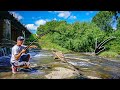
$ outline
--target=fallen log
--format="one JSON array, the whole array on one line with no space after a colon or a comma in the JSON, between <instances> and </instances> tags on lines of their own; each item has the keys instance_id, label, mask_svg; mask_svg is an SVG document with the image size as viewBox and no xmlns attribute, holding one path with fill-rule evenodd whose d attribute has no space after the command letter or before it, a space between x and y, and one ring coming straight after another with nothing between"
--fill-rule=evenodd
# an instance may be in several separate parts
<instances>
[{"instance_id":1,"label":"fallen log","mask_svg":"<svg viewBox=\"0 0 120 90\"><path fill-rule=\"evenodd\" d=\"M54 55L54 59L61 59L64 63L64 59L72 59L75 60L73 59L77 60L88 61L90 60L88 59L83 59L77 58L65 57L63 53L60 51L52 51L52 52Z\"/></svg>"},{"instance_id":2,"label":"fallen log","mask_svg":"<svg viewBox=\"0 0 120 90\"><path fill-rule=\"evenodd\" d=\"M71 66L72 66L73 70L78 72L80 76L81 74L79 70L79 68L78 68L72 64L67 61L64 55L61 51L58 51L52 50L52 52L54 55L55 56L54 59L56 58L61 60L62 62L66 63Z\"/></svg>"}]
</instances>

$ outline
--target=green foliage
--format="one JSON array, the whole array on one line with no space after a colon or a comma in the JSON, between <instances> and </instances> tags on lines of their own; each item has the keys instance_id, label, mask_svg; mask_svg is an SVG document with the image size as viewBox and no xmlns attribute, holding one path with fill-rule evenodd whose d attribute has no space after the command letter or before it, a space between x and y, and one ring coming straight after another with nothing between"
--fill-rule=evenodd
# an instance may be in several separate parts
<instances>
[{"instance_id":1,"label":"green foliage","mask_svg":"<svg viewBox=\"0 0 120 90\"><path fill-rule=\"evenodd\" d=\"M55 32L50 33L45 36L46 38L48 38L43 41L49 40L49 42L54 43L60 46L61 47L65 48L69 50L80 52L90 52L92 51L93 53L95 46L95 39L98 38L98 40L102 40L100 39L103 38L104 34L104 32L100 30L96 24L89 22L90 23L85 22L81 23L82 22L76 22L72 24L69 24L64 21L57 22L57 21L52 21L50 22L45 25L40 26L38 29L37 35L38 34L40 34L47 31L51 29L57 31L58 31L61 33ZM54 26L53 28L53 24L52 26L53 22L54 22ZM43 30L45 31L40 31ZM50 47L49 45L48 47ZM55 26L56 25L58 26Z\"/></svg>"},{"instance_id":2,"label":"green foliage","mask_svg":"<svg viewBox=\"0 0 120 90\"><path fill-rule=\"evenodd\" d=\"M109 48L109 50L117 53L120 54L120 30L117 30L115 31L109 35L111 36L115 36L117 38L113 40L107 44L106 45L107 48Z\"/></svg>"},{"instance_id":3,"label":"green foliage","mask_svg":"<svg viewBox=\"0 0 120 90\"><path fill-rule=\"evenodd\" d=\"M39 40L39 45L40 45L42 49L52 50L53 49L59 50L65 53L69 52L71 51L67 49L62 47L55 43L52 43L51 37L53 37L49 34L48 34L44 36L40 39Z\"/></svg>"},{"instance_id":4,"label":"green foliage","mask_svg":"<svg viewBox=\"0 0 120 90\"><path fill-rule=\"evenodd\" d=\"M109 51L104 51L106 52L101 52L99 56L110 58L117 57L119 55L115 52Z\"/></svg>"},{"instance_id":5,"label":"green foliage","mask_svg":"<svg viewBox=\"0 0 120 90\"><path fill-rule=\"evenodd\" d=\"M30 35L28 40L31 41L35 40L36 36L35 34L32 34Z\"/></svg>"},{"instance_id":6,"label":"green foliage","mask_svg":"<svg viewBox=\"0 0 120 90\"><path fill-rule=\"evenodd\" d=\"M37 38L36 34L31 34L27 40L25 40L25 44L28 45L33 41L36 40L36 42L37 42L39 41L35 39ZM41 50L41 47L38 43L33 43L33 45L35 45L39 47Z\"/></svg>"},{"instance_id":7,"label":"green foliage","mask_svg":"<svg viewBox=\"0 0 120 90\"><path fill-rule=\"evenodd\" d=\"M96 24L100 29L105 31L110 32L113 30L111 25L112 25L113 18L114 14L108 11L102 11L98 12L94 18L93 17L92 22L96 23Z\"/></svg>"},{"instance_id":8,"label":"green foliage","mask_svg":"<svg viewBox=\"0 0 120 90\"><path fill-rule=\"evenodd\" d=\"M94 52L95 48L95 43L97 38L97 40L98 44L106 39L107 39L112 36L115 36L116 38L116 39L111 41L106 44L105 45L107 51L114 52L120 54L120 28L119 30L120 23L120 19L118 18L117 30L113 30L111 24L112 26L113 20L113 16L115 15L111 12L107 11L100 11L92 20L92 22L77 22L70 24L65 21L55 21L55 20L48 22L44 25L40 25L37 30L37 34L39 35L47 31L52 30L54 30L44 36L39 40L39 44L40 44L42 48L52 49L56 49L67 52L67 51L84 52ZM105 55L107 55L106 52ZM104 56L104 53L103 54Z\"/></svg>"},{"instance_id":9,"label":"green foliage","mask_svg":"<svg viewBox=\"0 0 120 90\"><path fill-rule=\"evenodd\" d=\"M117 30L120 30L120 16L117 20Z\"/></svg>"}]
</instances>

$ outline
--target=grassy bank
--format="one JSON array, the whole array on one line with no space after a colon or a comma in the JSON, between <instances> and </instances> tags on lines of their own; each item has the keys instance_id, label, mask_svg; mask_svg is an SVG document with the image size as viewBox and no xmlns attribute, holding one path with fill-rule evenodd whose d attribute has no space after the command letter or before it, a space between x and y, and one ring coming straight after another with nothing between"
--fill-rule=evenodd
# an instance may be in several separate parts
<instances>
[{"instance_id":1,"label":"grassy bank","mask_svg":"<svg viewBox=\"0 0 120 90\"><path fill-rule=\"evenodd\" d=\"M68 49L64 48L61 46L55 43L53 43L51 38L54 37L50 34L46 34L46 35L42 37L39 39L37 45L38 43L37 47L38 45L41 49L48 50L55 50L62 51L64 53L68 53L75 52ZM119 54L118 50L119 52L119 48L116 52L116 50L114 50L114 47L113 50L105 51L100 53L99 56L109 58L114 58L118 56ZM32 41L37 37L34 35L30 37L31 42ZM79 52L78 51L78 53L79 53Z\"/></svg>"},{"instance_id":2,"label":"grassy bank","mask_svg":"<svg viewBox=\"0 0 120 90\"><path fill-rule=\"evenodd\" d=\"M39 38L39 45L40 45L42 49L46 50L50 50L54 49L60 51L62 51L64 53L69 53L74 51L69 50L58 45L54 43L52 43L50 39L47 38L50 38L49 35L45 35L47 36L43 36L40 40ZM99 55L99 56L109 58L114 58L118 56L119 54L117 52L109 51L103 51L105 52L101 52Z\"/></svg>"},{"instance_id":3,"label":"grassy bank","mask_svg":"<svg viewBox=\"0 0 120 90\"><path fill-rule=\"evenodd\" d=\"M114 58L118 56L118 53L110 51L104 51L105 52L101 52L99 55L99 56L109 58Z\"/></svg>"}]
</instances>

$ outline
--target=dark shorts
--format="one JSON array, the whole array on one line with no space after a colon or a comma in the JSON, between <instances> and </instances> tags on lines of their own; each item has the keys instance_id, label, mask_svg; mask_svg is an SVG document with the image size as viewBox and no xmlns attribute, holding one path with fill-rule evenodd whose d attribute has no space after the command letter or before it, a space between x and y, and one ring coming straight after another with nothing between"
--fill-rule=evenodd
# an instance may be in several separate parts
<instances>
[{"instance_id":1,"label":"dark shorts","mask_svg":"<svg viewBox=\"0 0 120 90\"><path fill-rule=\"evenodd\" d=\"M29 60L30 55L29 54L25 54L21 56L19 62L25 61L28 62Z\"/></svg>"}]
</instances>

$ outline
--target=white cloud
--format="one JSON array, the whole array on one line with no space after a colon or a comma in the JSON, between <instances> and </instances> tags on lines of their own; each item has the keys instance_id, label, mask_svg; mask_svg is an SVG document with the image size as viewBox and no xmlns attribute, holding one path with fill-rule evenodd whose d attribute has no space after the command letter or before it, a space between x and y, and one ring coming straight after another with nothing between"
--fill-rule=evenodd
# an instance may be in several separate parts
<instances>
[{"instance_id":1,"label":"white cloud","mask_svg":"<svg viewBox=\"0 0 120 90\"><path fill-rule=\"evenodd\" d=\"M53 13L57 13L58 15L57 16L62 18L66 18L65 19L69 17L71 14L71 12L69 11L49 11L47 12Z\"/></svg>"},{"instance_id":2,"label":"white cloud","mask_svg":"<svg viewBox=\"0 0 120 90\"><path fill-rule=\"evenodd\" d=\"M70 19L76 19L78 17L74 16L70 16Z\"/></svg>"},{"instance_id":3,"label":"white cloud","mask_svg":"<svg viewBox=\"0 0 120 90\"><path fill-rule=\"evenodd\" d=\"M53 20L57 20L55 17Z\"/></svg>"},{"instance_id":4,"label":"white cloud","mask_svg":"<svg viewBox=\"0 0 120 90\"><path fill-rule=\"evenodd\" d=\"M9 12L12 14L13 14L14 17L19 20L23 19L23 18L19 13L13 12Z\"/></svg>"},{"instance_id":5,"label":"white cloud","mask_svg":"<svg viewBox=\"0 0 120 90\"><path fill-rule=\"evenodd\" d=\"M78 17L71 15L71 12L69 11L47 11L49 12L53 12L59 14L57 16L65 19L69 18L72 19L76 19ZM52 19L55 20L56 20L56 18Z\"/></svg>"},{"instance_id":6,"label":"white cloud","mask_svg":"<svg viewBox=\"0 0 120 90\"><path fill-rule=\"evenodd\" d=\"M47 21L42 19L38 20L34 23L37 25L37 26L46 24Z\"/></svg>"},{"instance_id":7,"label":"white cloud","mask_svg":"<svg viewBox=\"0 0 120 90\"><path fill-rule=\"evenodd\" d=\"M51 20L49 19L45 19L46 22L49 22Z\"/></svg>"},{"instance_id":8,"label":"white cloud","mask_svg":"<svg viewBox=\"0 0 120 90\"><path fill-rule=\"evenodd\" d=\"M72 12L66 11L55 11L53 12L58 13L58 17L65 18L65 19L69 17L71 13Z\"/></svg>"},{"instance_id":9,"label":"white cloud","mask_svg":"<svg viewBox=\"0 0 120 90\"><path fill-rule=\"evenodd\" d=\"M36 23L30 24L26 24L25 26L28 30L32 31L33 30L37 30L37 27L39 27L39 25L43 25L46 24L47 20L48 21L50 20L48 19L43 20L45 19L40 19L36 21L34 22Z\"/></svg>"},{"instance_id":10,"label":"white cloud","mask_svg":"<svg viewBox=\"0 0 120 90\"><path fill-rule=\"evenodd\" d=\"M58 17L59 17L67 19L71 14L71 12L67 11L55 11L53 12L58 13Z\"/></svg>"},{"instance_id":11,"label":"white cloud","mask_svg":"<svg viewBox=\"0 0 120 90\"><path fill-rule=\"evenodd\" d=\"M85 14L88 15L89 15L93 13L93 11L90 11Z\"/></svg>"},{"instance_id":12,"label":"white cloud","mask_svg":"<svg viewBox=\"0 0 120 90\"><path fill-rule=\"evenodd\" d=\"M37 30L37 27L39 27L33 24L28 24L24 26L28 28L26 29L33 30Z\"/></svg>"}]
</instances>

